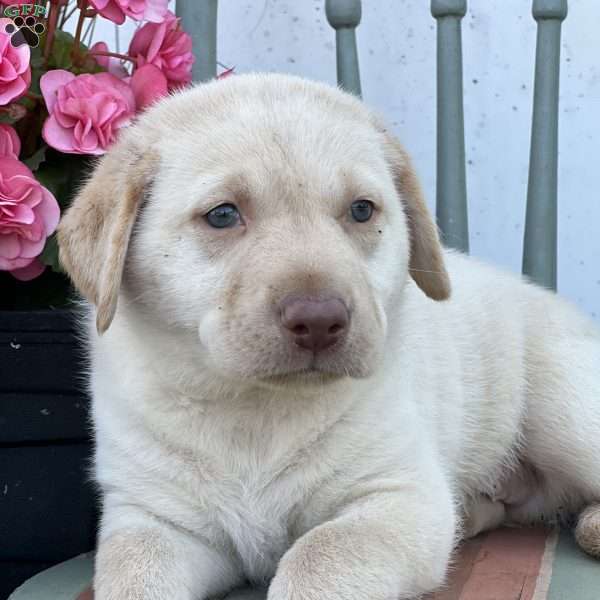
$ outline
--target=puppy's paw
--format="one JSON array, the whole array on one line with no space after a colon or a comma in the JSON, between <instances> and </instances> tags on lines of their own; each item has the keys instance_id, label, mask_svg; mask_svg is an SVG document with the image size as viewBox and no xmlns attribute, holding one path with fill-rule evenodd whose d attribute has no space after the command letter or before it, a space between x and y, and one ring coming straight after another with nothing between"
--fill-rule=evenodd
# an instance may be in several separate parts
<instances>
[{"instance_id":1,"label":"puppy's paw","mask_svg":"<svg viewBox=\"0 0 600 600\"><path fill-rule=\"evenodd\" d=\"M403 567L392 562L375 539L352 539L352 525L346 527L338 523L335 527L318 527L299 540L282 558L268 591L267 600L387 600L392 597L400 599L408 596L390 591L398 589L398 571ZM370 559L363 559L367 554Z\"/></svg>"},{"instance_id":2,"label":"puppy's paw","mask_svg":"<svg viewBox=\"0 0 600 600\"><path fill-rule=\"evenodd\" d=\"M597 558L600 558L600 504L595 504L586 508L579 516L578 522L575 531L576 540L581 548L587 553Z\"/></svg>"},{"instance_id":3,"label":"puppy's paw","mask_svg":"<svg viewBox=\"0 0 600 600\"><path fill-rule=\"evenodd\" d=\"M294 581L282 576L276 576L272 581L267 594L267 600L311 600L315 597L311 590L306 585L306 581L304 587L300 582Z\"/></svg>"},{"instance_id":4,"label":"puppy's paw","mask_svg":"<svg viewBox=\"0 0 600 600\"><path fill-rule=\"evenodd\" d=\"M116 532L100 543L96 556L94 580L94 600L159 600L176 597L177 586L173 576L175 559L175 552L171 544L155 530L145 530ZM177 600L191 600L190 595L177 596Z\"/></svg>"}]
</instances>

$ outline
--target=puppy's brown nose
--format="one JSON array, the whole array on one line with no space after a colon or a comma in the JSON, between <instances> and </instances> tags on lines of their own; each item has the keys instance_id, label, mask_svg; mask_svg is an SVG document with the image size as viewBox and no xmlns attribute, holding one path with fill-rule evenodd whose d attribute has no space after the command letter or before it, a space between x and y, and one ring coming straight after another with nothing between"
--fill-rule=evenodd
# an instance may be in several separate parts
<instances>
[{"instance_id":1,"label":"puppy's brown nose","mask_svg":"<svg viewBox=\"0 0 600 600\"><path fill-rule=\"evenodd\" d=\"M347 307L340 299L334 298L321 300L290 296L282 301L280 306L282 325L291 332L295 343L299 346L316 352L330 347L345 335L349 320L349 315Z\"/></svg>"}]
</instances>

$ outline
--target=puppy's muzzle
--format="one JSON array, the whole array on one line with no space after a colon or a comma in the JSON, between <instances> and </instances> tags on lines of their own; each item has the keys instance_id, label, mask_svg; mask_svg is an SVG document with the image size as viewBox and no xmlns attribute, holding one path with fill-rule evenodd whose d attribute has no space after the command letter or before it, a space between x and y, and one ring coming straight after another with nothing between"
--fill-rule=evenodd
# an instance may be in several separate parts
<instances>
[{"instance_id":1,"label":"puppy's muzzle","mask_svg":"<svg viewBox=\"0 0 600 600\"><path fill-rule=\"evenodd\" d=\"M327 349L338 343L346 336L350 320L350 315L346 304L338 298L319 299L295 296L287 296L280 304L280 313L281 323L285 332L297 346L315 352Z\"/></svg>"}]
</instances>

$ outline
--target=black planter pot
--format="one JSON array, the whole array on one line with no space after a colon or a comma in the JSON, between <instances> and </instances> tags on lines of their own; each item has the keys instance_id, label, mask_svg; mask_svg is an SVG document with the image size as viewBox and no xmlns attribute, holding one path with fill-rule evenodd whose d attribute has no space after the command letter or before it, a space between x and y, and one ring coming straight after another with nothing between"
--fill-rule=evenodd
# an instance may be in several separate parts
<instances>
[{"instance_id":1,"label":"black planter pot","mask_svg":"<svg viewBox=\"0 0 600 600\"><path fill-rule=\"evenodd\" d=\"M96 495L88 475L91 446L88 419L88 405L82 373L83 353L74 333L73 313L65 310L26 311L0 311L0 599L6 598L15 587L34 574L56 563L92 549L95 541L96 519Z\"/></svg>"}]
</instances>

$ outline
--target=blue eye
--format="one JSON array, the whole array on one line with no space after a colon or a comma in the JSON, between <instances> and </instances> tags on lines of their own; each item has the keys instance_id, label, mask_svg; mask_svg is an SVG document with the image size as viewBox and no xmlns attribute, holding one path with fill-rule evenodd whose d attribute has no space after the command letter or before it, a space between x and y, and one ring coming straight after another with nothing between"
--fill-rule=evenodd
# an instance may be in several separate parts
<instances>
[{"instance_id":1,"label":"blue eye","mask_svg":"<svg viewBox=\"0 0 600 600\"><path fill-rule=\"evenodd\" d=\"M238 209L232 204L227 203L217 206L206 214L205 217L208 223L215 228L225 228L232 227L240 223L241 219Z\"/></svg>"},{"instance_id":2,"label":"blue eye","mask_svg":"<svg viewBox=\"0 0 600 600\"><path fill-rule=\"evenodd\" d=\"M351 211L352 218L356 221L360 223L368 221L372 216L374 210L374 206L372 202L368 200L358 200L353 202L351 206Z\"/></svg>"}]
</instances>

